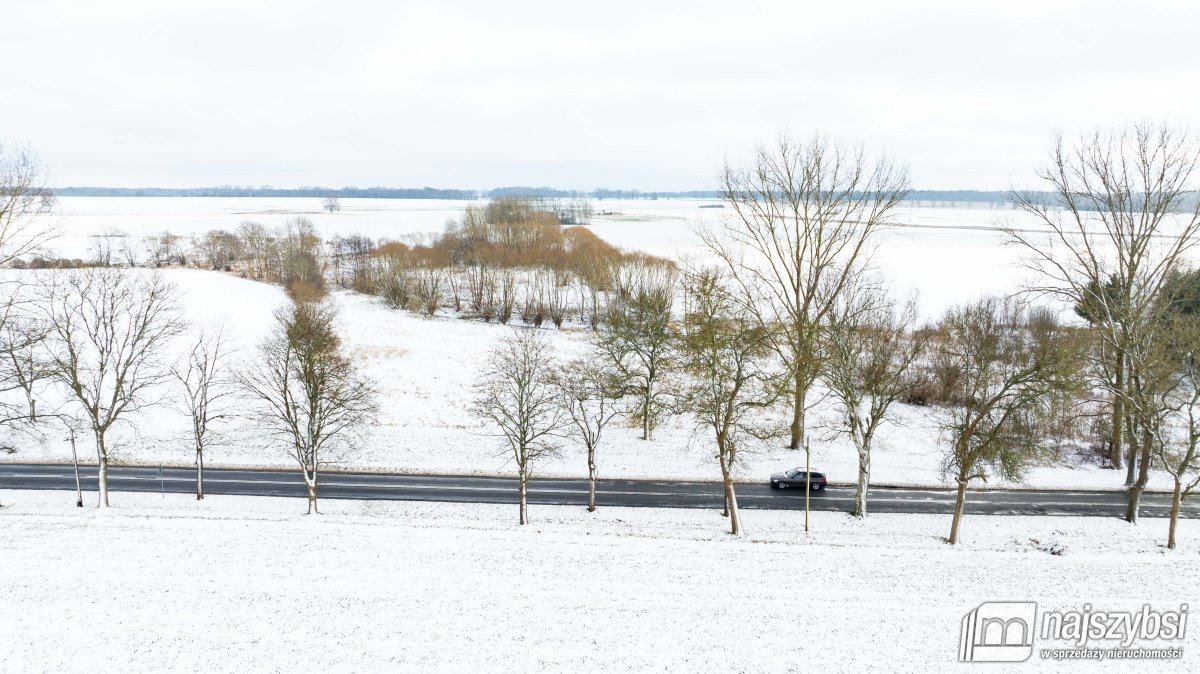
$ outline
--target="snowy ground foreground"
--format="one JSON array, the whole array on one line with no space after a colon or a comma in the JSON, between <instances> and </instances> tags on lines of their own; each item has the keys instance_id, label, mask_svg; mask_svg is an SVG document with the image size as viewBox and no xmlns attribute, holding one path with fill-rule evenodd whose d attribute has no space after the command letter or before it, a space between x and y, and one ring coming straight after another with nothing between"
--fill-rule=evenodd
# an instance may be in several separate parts
<instances>
[{"instance_id":1,"label":"snowy ground foreground","mask_svg":"<svg viewBox=\"0 0 1200 674\"><path fill-rule=\"evenodd\" d=\"M382 411L367 443L339 461L341 467L436 473L515 474L513 464L485 425L469 413L476 373L481 370L489 348L514 328L443 316L426 319L409 312L389 310L372 297L340 291L333 296L341 309L340 332L350 352L379 386ZM179 287L190 320L199 325L223 324L238 364L247 363L270 326L273 310L287 301L281 288L215 272L176 269L162 272ZM708 436L696 432L683 417L662 427L651 442L641 441L636 430L617 423L606 430L598 457L601 477L720 479ZM903 423L881 429L872 464L876 484L943 485L939 469L942 452L933 410L897 404L897 418ZM189 424L180 403L169 400L136 421L137 428L119 428L116 454L123 462L187 466L193 460L188 445ZM847 440L832 437L827 428L837 423L837 409L829 402L810 414L814 469L825 471L832 482L852 482L856 475L856 455ZM282 449L267 447L262 431L233 423L228 444L210 449L205 462L211 466L294 467ZM1123 473L1078 460L1034 470L1025 483L1031 487L1121 488ZM805 464L803 453L779 448L749 453L739 479L763 482L770 473ZM0 454L0 461L69 461L70 447L62 433L53 432L41 443L22 441L16 454ZM586 460L582 450L569 444L561 455L536 469L540 476L586 477ZM564 359L586 348L585 331L545 331ZM1168 476L1163 472L1154 476L1151 487L1168 488ZM83 456L94 456L86 438L80 446ZM186 339L177 344L178 355L185 353Z\"/></svg>"},{"instance_id":2,"label":"snowy ground foreground","mask_svg":"<svg viewBox=\"0 0 1200 674\"><path fill-rule=\"evenodd\" d=\"M1156 519L1134 527L1113 519L1029 517L966 518L958 547L944 545L949 516L873 515L863 523L837 513L814 513L811 534L803 533L801 513L744 512L748 535L736 539L724 533L725 521L714 511L603 508L590 516L583 508L533 506L530 526L516 526L516 506L326 501L321 516L304 516L302 500L212 496L201 503L177 495L116 494L112 511L73 508L73 493L6 491L0 513L3 544L0 671L296 671L534 671L793 671L955 671L960 622L965 613L988 600L1033 600L1042 609L1140 610L1144 602L1161 611L1196 602L1200 582L1200 521L1181 522L1181 549L1163 550L1166 522ZM1196 671L1200 653L1195 624L1182 641L1138 644L1148 647L1183 646L1183 661L1147 665L1154 671ZM1036 654L1026 668L1074 671L1072 664L1042 662Z\"/></svg>"}]
</instances>

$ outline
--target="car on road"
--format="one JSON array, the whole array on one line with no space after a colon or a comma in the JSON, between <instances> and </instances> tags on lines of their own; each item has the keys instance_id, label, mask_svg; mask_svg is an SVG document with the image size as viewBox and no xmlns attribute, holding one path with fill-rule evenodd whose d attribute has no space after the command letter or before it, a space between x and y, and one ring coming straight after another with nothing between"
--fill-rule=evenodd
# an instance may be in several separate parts
<instances>
[{"instance_id":1,"label":"car on road","mask_svg":"<svg viewBox=\"0 0 1200 674\"><path fill-rule=\"evenodd\" d=\"M806 474L806 470L800 468L796 468L787 471L773 474L770 479L771 487L776 489L797 488L804 488L807 480L812 491L823 491L827 485L826 475L812 470L810 479Z\"/></svg>"}]
</instances>

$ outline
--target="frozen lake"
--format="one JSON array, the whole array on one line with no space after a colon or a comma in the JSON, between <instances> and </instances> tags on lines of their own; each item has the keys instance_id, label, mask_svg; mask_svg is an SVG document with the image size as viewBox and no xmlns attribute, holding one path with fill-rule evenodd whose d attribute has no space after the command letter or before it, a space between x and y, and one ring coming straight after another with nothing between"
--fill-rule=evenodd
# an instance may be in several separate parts
<instances>
[{"instance_id":1,"label":"frozen lake","mask_svg":"<svg viewBox=\"0 0 1200 674\"><path fill-rule=\"evenodd\" d=\"M383 240L439 232L471 202L450 200L342 199L342 211L331 214L321 210L319 198L64 197L53 219L62 235L51 246L61 255L86 258L94 236L120 231L137 237L167 231L181 235L199 234L211 229L235 229L243 220L276 226L295 216L309 217L326 236L356 233ZM874 266L895 285L898 294L919 291L924 314L934 316L950 305L988 293L1011 292L1019 288L1027 273L1018 266L1017 250L1005 246L997 226L1010 223L1017 226L1035 224L1023 213L995 204L959 203L952 207L908 205L897 212L898 227L879 236ZM595 212L614 211L619 215L596 215L590 227L603 238L615 245L679 259L704 257L695 229L730 216L730 209L700 208L721 202L694 200L607 200L594 202Z\"/></svg>"}]
</instances>

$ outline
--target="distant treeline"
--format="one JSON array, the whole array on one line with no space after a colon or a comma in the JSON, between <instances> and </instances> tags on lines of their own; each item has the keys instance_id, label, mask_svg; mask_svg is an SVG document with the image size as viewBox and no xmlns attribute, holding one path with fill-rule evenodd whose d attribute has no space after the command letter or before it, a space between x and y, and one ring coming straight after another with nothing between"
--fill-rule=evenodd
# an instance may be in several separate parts
<instances>
[{"instance_id":1,"label":"distant treeline","mask_svg":"<svg viewBox=\"0 0 1200 674\"><path fill-rule=\"evenodd\" d=\"M1011 193L1007 191L952 190L912 190L908 196L908 200L913 201L990 202L1008 202Z\"/></svg>"},{"instance_id":2,"label":"distant treeline","mask_svg":"<svg viewBox=\"0 0 1200 674\"><path fill-rule=\"evenodd\" d=\"M56 196L113 197L309 197L320 198L331 196L351 198L414 199L461 199L466 200L479 198L483 193L476 190L421 188L397 188L377 187L363 188L345 187L341 188L313 187L286 188L238 186L219 186L196 188L121 188L99 187L66 187L53 189Z\"/></svg>"},{"instance_id":3,"label":"distant treeline","mask_svg":"<svg viewBox=\"0 0 1200 674\"><path fill-rule=\"evenodd\" d=\"M435 188L345 187L340 188L318 187L279 188L268 186L224 186L193 188L136 188L90 187L58 187L53 191L57 196L108 197L304 197L321 198L331 196L342 198L409 199L441 199L464 200L516 196L558 199L573 198L618 199L719 199L722 193L714 190L668 191L645 191L634 189L618 189L598 188L590 190L567 190L548 187L513 186L484 190L446 189ZM907 198L914 201L975 202L1007 202L1009 193L1005 191L953 190L913 190Z\"/></svg>"},{"instance_id":4,"label":"distant treeline","mask_svg":"<svg viewBox=\"0 0 1200 674\"><path fill-rule=\"evenodd\" d=\"M267 186L224 186L193 188L122 188L85 186L56 188L53 192L58 196L111 197L306 197L321 198L332 196L343 198L412 199L452 199L467 200L513 196L557 199L572 198L620 199L688 198L692 199L721 198L718 191L671 191L644 192L636 189L624 190L601 188L590 190L567 190L545 187L514 186L483 190L373 187L367 188L345 187L340 188L318 187L278 188Z\"/></svg>"},{"instance_id":5,"label":"distant treeline","mask_svg":"<svg viewBox=\"0 0 1200 674\"><path fill-rule=\"evenodd\" d=\"M625 199L716 199L721 198L721 192L713 190L670 191L644 191L636 189L620 189L598 188L591 190L564 190L546 187L513 186L492 189L485 194L489 197L519 196L557 199L568 198Z\"/></svg>"}]
</instances>

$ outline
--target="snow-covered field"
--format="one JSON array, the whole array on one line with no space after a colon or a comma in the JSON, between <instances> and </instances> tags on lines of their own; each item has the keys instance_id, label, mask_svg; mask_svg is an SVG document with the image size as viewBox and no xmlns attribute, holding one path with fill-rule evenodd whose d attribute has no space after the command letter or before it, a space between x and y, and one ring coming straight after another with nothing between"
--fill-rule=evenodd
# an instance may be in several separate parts
<instances>
[{"instance_id":1,"label":"snow-covered field","mask_svg":"<svg viewBox=\"0 0 1200 674\"><path fill-rule=\"evenodd\" d=\"M1036 600L1040 610L1092 608L1097 611L1174 610L1200 593L1200 522L1181 521L1181 549L1164 550L1165 521L1151 520L1135 527L1112 519L994 517L965 519L960 546L945 546L948 516L873 515L863 523L837 513L815 513L807 536L798 513L744 511L747 534L733 539L716 511L605 509L590 515L580 508L534 506L529 527L515 525L515 506L326 501L322 516L303 516L300 500L212 496L200 503L175 495L116 494L112 510L75 509L69 492L4 492L0 516L4 552L0 572L0 671L618 671L946 671L967 666L956 662L961 618L984 601ZM1194 624L1182 641L1136 643L1143 647L1183 647L1183 660L1145 665L1149 671L1196 671L1200 651ZM1040 660L1038 653L1010 671L1075 671L1075 664ZM1123 663L1101 663L1106 671L1129 671Z\"/></svg>"},{"instance_id":2,"label":"snow-covered field","mask_svg":"<svg viewBox=\"0 0 1200 674\"><path fill-rule=\"evenodd\" d=\"M513 328L444 316L429 319L390 310L367 296L341 292L334 295L341 309L341 333L352 354L380 386L382 411L369 441L341 462L341 466L421 472L511 473L513 467L478 420L470 416L471 387L489 348ZM466 202L417 200L344 200L341 213L320 213L317 199L64 198L57 219L61 236L54 244L63 254L84 255L94 235L118 229L137 236L167 230L181 234L234 227L247 218L273 226L299 214L310 217L327 236L360 231L378 239L439 230L446 219L458 216ZM990 226L1020 217L1016 211L986 205L954 208L903 208L897 219L915 226L900 228L882 238L875 258L881 271L896 280L900 290L920 288L926 313L932 315L950 303L1018 287L1014 252ZM163 273L180 288L189 319L197 326L222 324L239 361L246 362L269 328L273 309L286 301L282 289L214 272L173 269ZM659 430L652 442L641 441L634 430L622 427L608 431L599 456L602 477L715 479L719 476L706 436L696 435L686 419L675 419ZM698 255L695 226L722 216L722 209L701 209L701 201L598 201L596 209L619 211L619 215L597 216L591 228L618 245L676 257ZM880 484L942 485L937 417L928 409L898 406L897 424L881 430L873 460L873 479ZM189 428L181 409L170 402L118 431L116 456L127 462L187 465L191 459L186 440ZM809 417L814 439L812 465L838 483L854 479L856 457L849 445L826 430L838 421L832 405L822 405ZM1124 475L1081 460L1035 469L1026 482L1036 487L1120 488ZM261 432L233 426L235 441L209 451L208 465L290 466L283 451L263 446ZM747 454L741 480L765 480L769 473L803 464L803 454L780 448ZM62 433L50 433L42 443L22 441L16 454L0 455L3 461L63 461L71 455ZM587 469L581 452L568 446L561 457L536 468L544 476L583 476ZM548 331L562 356L578 353L587 346L585 332ZM1152 488L1167 487L1165 474L1153 477Z\"/></svg>"},{"instance_id":3,"label":"snow-covered field","mask_svg":"<svg viewBox=\"0 0 1200 674\"><path fill-rule=\"evenodd\" d=\"M169 231L179 235L199 234L212 229L234 229L246 219L274 227L297 215L309 218L326 237L356 233L382 239L441 232L447 219L457 219L468 202L447 200L343 199L340 213L321 212L319 198L109 198L63 197L53 221L63 236L54 245L62 255L86 258L94 236L119 231L138 237ZM1020 212L992 204L960 203L954 207L918 207L910 204L898 209L895 220L905 225L882 235L875 258L878 269L895 283L901 295L918 289L925 312L934 317L951 304L975 298L986 292L1015 291L1024 273L1016 266L1016 251L1003 246L1001 235L992 228L999 224L1030 225L1031 221ZM604 239L616 245L674 258L703 256L695 231L698 226L713 225L730 214L728 209L699 208L721 202L696 200L606 200L593 202L596 212L609 211L616 215L596 215L590 227Z\"/></svg>"},{"instance_id":4,"label":"snow-covered field","mask_svg":"<svg viewBox=\"0 0 1200 674\"><path fill-rule=\"evenodd\" d=\"M340 291L333 296L340 307L340 332L348 349L380 389L381 412L367 442L341 460L340 466L434 473L515 474L515 469L485 425L470 414L474 383L491 346L515 328L443 316L426 319L409 312L389 310L372 297ZM223 325L239 366L254 357L254 347L269 330L273 309L287 301L281 288L215 272L173 269L161 272L181 290L181 301L194 325ZM707 435L696 433L685 416L660 427L652 441L640 441L637 430L616 423L606 434L598 454L602 477L720 479ZM873 479L880 484L941 485L937 417L928 409L900 405L897 409L898 424L881 429L873 462ZM116 431L118 461L189 466L188 422L181 406L168 397L161 405ZM812 465L839 483L854 480L857 458L850 444L827 430L836 423L837 410L831 404L819 406L810 420L814 436ZM292 466L283 450L265 446L262 432L232 421L226 428L229 441L206 454L207 465ZM1124 474L1082 461L1034 470L1027 484L1040 487L1119 488ZM748 453L741 480L765 480L772 472L804 464L804 454L780 448ZM24 441L16 454L0 455L3 461L69 461L70 447L62 433L49 433L42 442ZM568 444L561 455L535 469L542 476L585 477L587 463L581 450ZM587 335L583 330L546 331L564 358L586 349ZM1166 487L1166 474L1159 474L1154 485ZM186 340L180 340L177 357L183 356Z\"/></svg>"}]
</instances>

